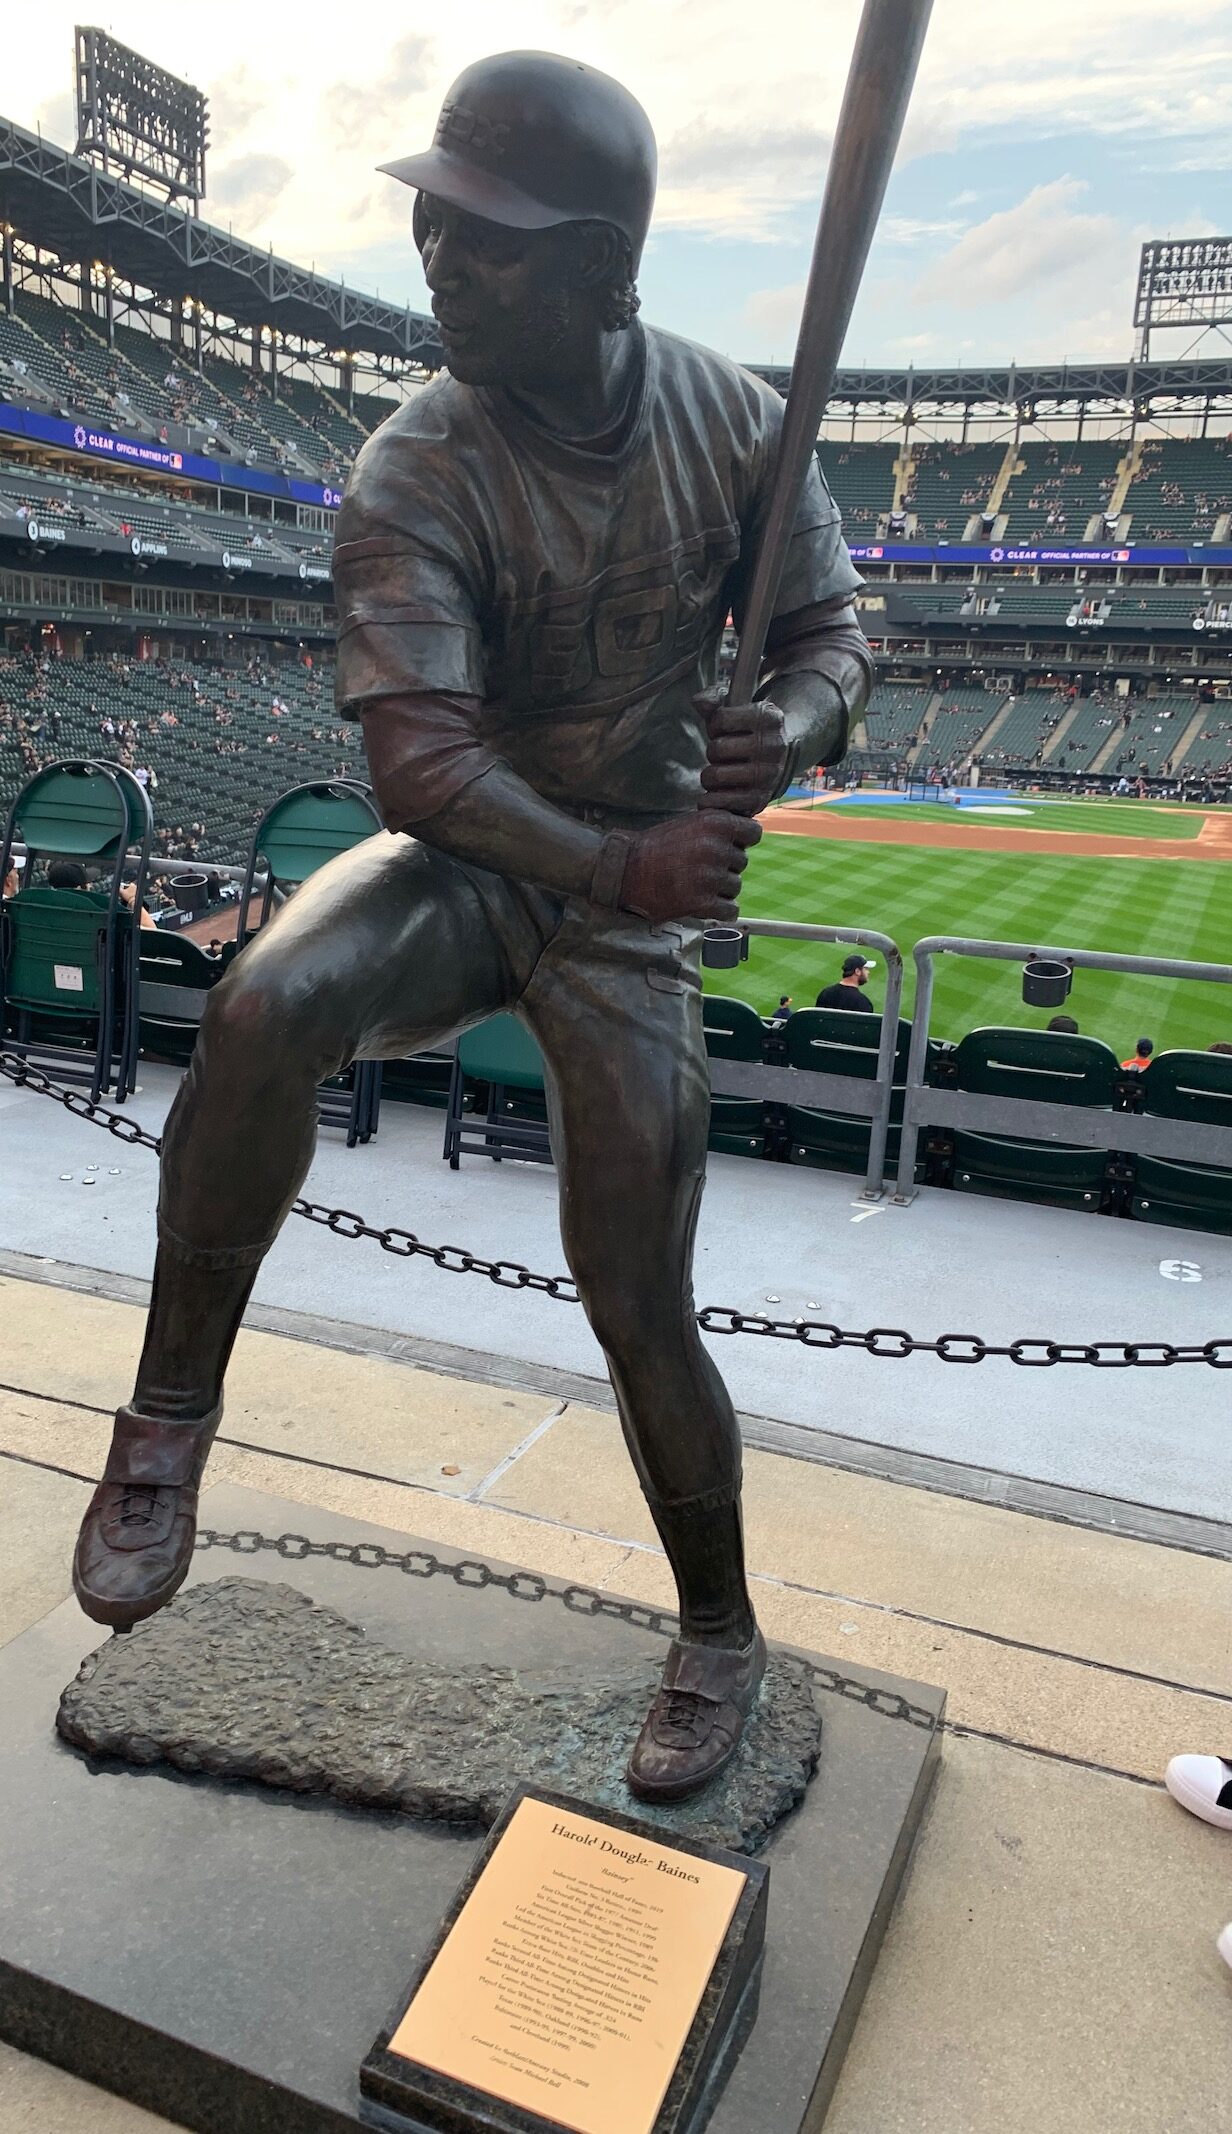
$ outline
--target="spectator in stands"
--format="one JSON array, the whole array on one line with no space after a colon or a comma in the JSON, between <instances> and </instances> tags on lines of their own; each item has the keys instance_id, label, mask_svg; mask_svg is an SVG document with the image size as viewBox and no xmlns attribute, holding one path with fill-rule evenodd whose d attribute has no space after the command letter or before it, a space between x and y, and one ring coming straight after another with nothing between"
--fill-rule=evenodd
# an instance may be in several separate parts
<instances>
[{"instance_id":1,"label":"spectator in stands","mask_svg":"<svg viewBox=\"0 0 1232 2134\"><path fill-rule=\"evenodd\" d=\"M1232 1055L1232 1042L1226 1041L1215 1041L1208 1048L1209 1053L1224 1055Z\"/></svg>"},{"instance_id":2,"label":"spectator in stands","mask_svg":"<svg viewBox=\"0 0 1232 2134\"><path fill-rule=\"evenodd\" d=\"M4 878L2 893L4 900L14 896L18 893L20 885L19 875L17 866L15 861L10 866ZM1212 1047L1213 1051L1220 1048Z\"/></svg>"},{"instance_id":3,"label":"spectator in stands","mask_svg":"<svg viewBox=\"0 0 1232 2134\"><path fill-rule=\"evenodd\" d=\"M120 888L119 897L121 904L130 912L137 910L139 914L139 928L147 930L156 930L156 921L143 902L138 905L137 898L137 883L135 873L126 876Z\"/></svg>"},{"instance_id":4,"label":"spectator in stands","mask_svg":"<svg viewBox=\"0 0 1232 2134\"><path fill-rule=\"evenodd\" d=\"M84 890L87 886L87 879L84 867L79 862L54 859L47 864L46 877L48 887L60 890Z\"/></svg>"},{"instance_id":5,"label":"spectator in stands","mask_svg":"<svg viewBox=\"0 0 1232 2134\"><path fill-rule=\"evenodd\" d=\"M860 954L852 954L844 960L840 981L822 989L816 997L816 1007L875 1012L873 1005L862 990L868 984L868 974L877 966Z\"/></svg>"},{"instance_id":6,"label":"spectator in stands","mask_svg":"<svg viewBox=\"0 0 1232 2134\"><path fill-rule=\"evenodd\" d=\"M1079 1026L1074 1018L1064 1013L1051 1018L1046 1027L1047 1031L1062 1034L1079 1034Z\"/></svg>"},{"instance_id":7,"label":"spectator in stands","mask_svg":"<svg viewBox=\"0 0 1232 2134\"><path fill-rule=\"evenodd\" d=\"M792 1012L792 999L791 995L783 994L780 998L776 1009L770 1019L772 1025L780 1027L786 1023Z\"/></svg>"},{"instance_id":8,"label":"spectator in stands","mask_svg":"<svg viewBox=\"0 0 1232 2134\"><path fill-rule=\"evenodd\" d=\"M1124 1072L1145 1072L1155 1049L1153 1040L1143 1037L1137 1041L1134 1055L1120 1063Z\"/></svg>"}]
</instances>

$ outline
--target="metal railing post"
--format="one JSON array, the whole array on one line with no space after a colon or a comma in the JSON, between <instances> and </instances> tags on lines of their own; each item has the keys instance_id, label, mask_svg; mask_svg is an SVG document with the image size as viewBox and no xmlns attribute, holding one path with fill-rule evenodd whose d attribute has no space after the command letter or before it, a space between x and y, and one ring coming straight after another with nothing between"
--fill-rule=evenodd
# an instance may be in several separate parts
<instances>
[{"instance_id":1,"label":"metal railing post","mask_svg":"<svg viewBox=\"0 0 1232 2134\"><path fill-rule=\"evenodd\" d=\"M915 1175L920 1123L913 1117L913 1096L916 1089L924 1086L935 976L931 943L924 941L914 949L917 975L911 1040L909 1048L898 1166L893 1204L907 1206L916 1194Z\"/></svg>"}]
</instances>

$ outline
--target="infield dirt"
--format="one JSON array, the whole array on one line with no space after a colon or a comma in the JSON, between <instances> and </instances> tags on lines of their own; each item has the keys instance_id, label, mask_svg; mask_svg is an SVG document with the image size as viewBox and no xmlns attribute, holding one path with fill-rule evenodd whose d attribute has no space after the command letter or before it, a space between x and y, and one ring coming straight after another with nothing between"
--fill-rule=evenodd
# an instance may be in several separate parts
<instances>
[{"instance_id":1,"label":"infield dirt","mask_svg":"<svg viewBox=\"0 0 1232 2134\"><path fill-rule=\"evenodd\" d=\"M759 819L768 832L861 843L919 847L956 851L1043 853L1064 857L1232 861L1232 816L1207 814L1196 839L1160 839L1036 829L1019 824L968 823L956 809L954 824L909 820L909 809L894 809L892 818L883 822L864 816L845 819L840 808L786 805L769 810Z\"/></svg>"}]
</instances>

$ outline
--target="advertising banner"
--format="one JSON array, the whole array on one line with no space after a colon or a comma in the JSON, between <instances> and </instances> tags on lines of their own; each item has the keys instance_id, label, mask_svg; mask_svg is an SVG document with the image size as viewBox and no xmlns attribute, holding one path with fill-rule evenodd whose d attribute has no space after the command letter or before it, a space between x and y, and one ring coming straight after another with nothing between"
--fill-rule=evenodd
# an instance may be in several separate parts
<instances>
[{"instance_id":1,"label":"advertising banner","mask_svg":"<svg viewBox=\"0 0 1232 2134\"><path fill-rule=\"evenodd\" d=\"M134 468L291 500L326 509L338 509L342 490L263 470L242 466L175 449L164 444L0 403L0 431Z\"/></svg>"}]
</instances>

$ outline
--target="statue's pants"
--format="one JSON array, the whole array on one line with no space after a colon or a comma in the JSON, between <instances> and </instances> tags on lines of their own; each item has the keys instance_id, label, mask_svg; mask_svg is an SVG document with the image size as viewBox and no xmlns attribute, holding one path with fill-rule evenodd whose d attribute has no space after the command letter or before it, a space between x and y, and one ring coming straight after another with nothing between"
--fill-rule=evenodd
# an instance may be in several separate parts
<instances>
[{"instance_id":1,"label":"statue's pants","mask_svg":"<svg viewBox=\"0 0 1232 2134\"><path fill-rule=\"evenodd\" d=\"M738 1549L740 1441L730 1398L696 1330L691 1283L693 1242L705 1164L709 1107L696 929L603 912L447 858L411 838L380 834L316 873L249 946L211 994L193 1061L167 1123L162 1161L159 1265L134 1406L152 1415L202 1414L217 1398L234 1334L259 1263L297 1196L315 1148L317 1084L356 1058L394 1058L427 1049L501 1010L516 1011L542 1047L566 1256L592 1327L606 1356L629 1449L680 1578L688 1536L673 1546L670 1512L736 1538L720 1546L733 1605L731 1548Z\"/></svg>"}]
</instances>

